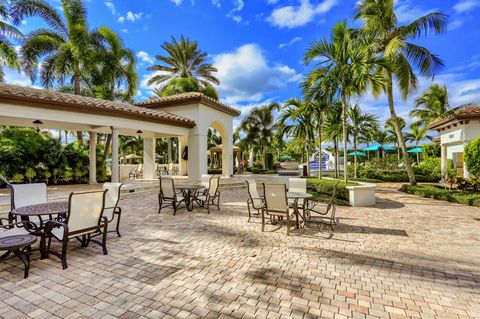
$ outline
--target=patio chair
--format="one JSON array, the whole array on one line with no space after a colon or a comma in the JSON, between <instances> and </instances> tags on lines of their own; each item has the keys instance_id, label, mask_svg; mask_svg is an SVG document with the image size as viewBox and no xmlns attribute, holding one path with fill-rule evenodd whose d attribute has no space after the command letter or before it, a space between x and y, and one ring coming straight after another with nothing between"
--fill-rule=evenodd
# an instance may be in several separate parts
<instances>
[{"instance_id":1,"label":"patio chair","mask_svg":"<svg viewBox=\"0 0 480 319\"><path fill-rule=\"evenodd\" d=\"M258 194L256 182L254 181L248 181L247 179L246 184L247 182L247 187L249 198L247 201L248 212L249 216L248 221L249 222L251 218L251 208L257 211L256 215L258 216L259 215L261 210L264 206L264 199Z\"/></svg>"},{"instance_id":2,"label":"patio chair","mask_svg":"<svg viewBox=\"0 0 480 319\"><path fill-rule=\"evenodd\" d=\"M220 197L219 186L220 176L212 176L209 181L209 185L207 189L200 193L195 196L195 200L199 203L201 207L205 207L210 215L210 205L217 206L217 209L220 210L219 203L220 205ZM217 200L217 204L215 204L215 200Z\"/></svg>"},{"instance_id":3,"label":"patio chair","mask_svg":"<svg viewBox=\"0 0 480 319\"><path fill-rule=\"evenodd\" d=\"M159 198L159 206L158 215L164 207L172 206L174 211L173 215L175 215L177 209L182 202L185 202L185 199L182 193L176 193L174 186L174 180L171 178L160 177L160 191L158 196Z\"/></svg>"},{"instance_id":4,"label":"patio chair","mask_svg":"<svg viewBox=\"0 0 480 319\"><path fill-rule=\"evenodd\" d=\"M332 195L329 201L326 206L326 209L323 211L317 210L316 207L321 203L318 201L309 201L308 214L308 218L310 221L312 217L312 213L316 214L322 220L328 220L328 223L333 232L334 230L333 225L337 225L335 218L336 209L336 205L337 187L340 182L339 180L333 187L332 191Z\"/></svg>"},{"instance_id":5,"label":"patio chair","mask_svg":"<svg viewBox=\"0 0 480 319\"><path fill-rule=\"evenodd\" d=\"M290 230L290 223L294 217L294 213L292 209L288 203L287 196L287 190L285 184L267 184L263 183L264 191L264 196L265 204L261 211L262 217L262 232L264 231L265 223L265 213L271 217L284 218L286 222L287 231L286 232L288 237Z\"/></svg>"},{"instance_id":6,"label":"patio chair","mask_svg":"<svg viewBox=\"0 0 480 319\"><path fill-rule=\"evenodd\" d=\"M206 188L210 187L209 186L210 180L212 176L207 174L202 174L201 177L201 182L200 184Z\"/></svg>"},{"instance_id":7,"label":"patio chair","mask_svg":"<svg viewBox=\"0 0 480 319\"><path fill-rule=\"evenodd\" d=\"M17 209L23 207L38 204L43 204L48 202L47 191L47 185L44 183L33 183L31 184L9 184L8 186L11 190L11 210ZM39 225L40 221L41 220L37 217L31 217L29 220ZM13 216L10 211L9 216L9 220L13 222ZM19 220L16 220L17 223Z\"/></svg>"},{"instance_id":8,"label":"patio chair","mask_svg":"<svg viewBox=\"0 0 480 319\"><path fill-rule=\"evenodd\" d=\"M117 217L116 229L108 232L116 232L119 238L121 235L119 231L121 215L122 209L118 205L120 198L120 193L123 183L103 183L103 189L107 191L105 198L105 206L103 212L103 216L107 218L108 222L111 223L114 219L116 215Z\"/></svg>"},{"instance_id":9,"label":"patio chair","mask_svg":"<svg viewBox=\"0 0 480 319\"><path fill-rule=\"evenodd\" d=\"M61 259L63 269L67 269L67 252L69 240L75 238L80 241L82 247L87 247L91 241L101 246L103 250L103 254L108 255L106 244L108 221L107 217L102 216L105 205L105 195L107 190L98 191L71 193L69 197L69 207L66 221L62 222L54 220L48 221L45 227L45 235L48 239L46 258L49 254L53 254ZM51 243L52 237L63 243L61 253L56 252L51 250ZM98 233L98 231L102 231L102 240L101 242L91 238L94 235Z\"/></svg>"},{"instance_id":10,"label":"patio chair","mask_svg":"<svg viewBox=\"0 0 480 319\"><path fill-rule=\"evenodd\" d=\"M130 172L129 175L129 179L134 178L132 179L137 179L143 176L143 164L137 164L137 167Z\"/></svg>"},{"instance_id":11,"label":"patio chair","mask_svg":"<svg viewBox=\"0 0 480 319\"><path fill-rule=\"evenodd\" d=\"M289 178L289 184L288 191L291 192L306 193L307 191L307 180L304 178ZM298 199L297 203L301 209L304 209L306 205L305 206L306 202L304 199ZM293 200L288 202L293 203Z\"/></svg>"}]
</instances>

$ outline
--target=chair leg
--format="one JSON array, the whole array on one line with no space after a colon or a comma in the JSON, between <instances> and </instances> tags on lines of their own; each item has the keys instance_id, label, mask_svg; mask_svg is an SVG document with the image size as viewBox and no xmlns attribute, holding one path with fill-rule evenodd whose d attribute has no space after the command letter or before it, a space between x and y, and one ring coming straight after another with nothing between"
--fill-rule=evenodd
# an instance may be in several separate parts
<instances>
[{"instance_id":1,"label":"chair leg","mask_svg":"<svg viewBox=\"0 0 480 319\"><path fill-rule=\"evenodd\" d=\"M116 234L117 232L118 237L121 237L120 230L119 232L120 225L121 213L121 209L122 208L118 207L119 211L116 213L117 215Z\"/></svg>"},{"instance_id":2,"label":"chair leg","mask_svg":"<svg viewBox=\"0 0 480 319\"><path fill-rule=\"evenodd\" d=\"M14 249L13 252L24 264L24 278L27 278L28 276L30 264L30 260L29 255L27 255L23 253L18 249Z\"/></svg>"},{"instance_id":3,"label":"chair leg","mask_svg":"<svg viewBox=\"0 0 480 319\"><path fill-rule=\"evenodd\" d=\"M286 224L287 230L287 236L289 236L290 230L290 216L288 210L287 212Z\"/></svg>"},{"instance_id":4,"label":"chair leg","mask_svg":"<svg viewBox=\"0 0 480 319\"><path fill-rule=\"evenodd\" d=\"M261 210L262 224L262 232L264 232L265 221L264 216L264 209Z\"/></svg>"},{"instance_id":5,"label":"chair leg","mask_svg":"<svg viewBox=\"0 0 480 319\"><path fill-rule=\"evenodd\" d=\"M68 240L68 239L69 238L64 238L63 242L62 243L62 251L61 256L62 266L64 270L68 268L67 259Z\"/></svg>"},{"instance_id":6,"label":"chair leg","mask_svg":"<svg viewBox=\"0 0 480 319\"><path fill-rule=\"evenodd\" d=\"M250 201L251 200L247 200L248 216L248 222L250 222L251 216Z\"/></svg>"},{"instance_id":7,"label":"chair leg","mask_svg":"<svg viewBox=\"0 0 480 319\"><path fill-rule=\"evenodd\" d=\"M207 211L209 215L210 213L209 207L210 205L210 198L207 198L206 203L207 207Z\"/></svg>"},{"instance_id":8,"label":"chair leg","mask_svg":"<svg viewBox=\"0 0 480 319\"><path fill-rule=\"evenodd\" d=\"M106 245L107 235L107 231L108 223L105 223L103 231L102 246L104 256L105 255L109 254L108 253Z\"/></svg>"},{"instance_id":9,"label":"chair leg","mask_svg":"<svg viewBox=\"0 0 480 319\"><path fill-rule=\"evenodd\" d=\"M160 194L158 195L159 199L159 207L158 214L160 214L162 207L162 199Z\"/></svg>"},{"instance_id":10,"label":"chair leg","mask_svg":"<svg viewBox=\"0 0 480 319\"><path fill-rule=\"evenodd\" d=\"M217 210L220 210L220 192L218 192L218 194L217 198L218 196L217 201Z\"/></svg>"},{"instance_id":11,"label":"chair leg","mask_svg":"<svg viewBox=\"0 0 480 319\"><path fill-rule=\"evenodd\" d=\"M173 201L173 208L174 212L173 214L175 217L176 214L177 206L175 198Z\"/></svg>"}]
</instances>

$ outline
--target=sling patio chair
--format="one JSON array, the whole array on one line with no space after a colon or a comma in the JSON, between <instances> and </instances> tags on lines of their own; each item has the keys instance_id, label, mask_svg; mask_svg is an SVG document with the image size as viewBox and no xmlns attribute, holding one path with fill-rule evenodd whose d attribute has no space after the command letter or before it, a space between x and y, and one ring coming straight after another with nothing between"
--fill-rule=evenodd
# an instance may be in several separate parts
<instances>
[{"instance_id":1,"label":"sling patio chair","mask_svg":"<svg viewBox=\"0 0 480 319\"><path fill-rule=\"evenodd\" d=\"M120 198L120 193L123 183L103 183L103 189L107 191L105 198L105 206L103 212L103 216L106 217L109 223L113 222L116 215L117 217L116 229L108 232L116 232L119 238L121 236L119 229L122 209L118 205Z\"/></svg>"},{"instance_id":2,"label":"sling patio chair","mask_svg":"<svg viewBox=\"0 0 480 319\"><path fill-rule=\"evenodd\" d=\"M45 227L45 235L48 239L47 251L46 258L49 254L53 254L61 259L63 269L67 269L67 252L69 240L75 238L80 241L82 247L87 247L91 241L101 246L103 250L103 254L107 255L107 249L106 245L108 221L107 217L102 216L105 205L105 195L108 190L72 193L69 195L69 206L66 221L62 222L54 220L48 221ZM62 243L62 248L61 253L56 252L51 250L51 243L52 237ZM102 242L92 239L92 235L96 235L98 231L102 231Z\"/></svg>"},{"instance_id":3,"label":"sling patio chair","mask_svg":"<svg viewBox=\"0 0 480 319\"><path fill-rule=\"evenodd\" d=\"M333 225L337 225L335 218L336 209L336 205L337 187L340 182L339 180L333 187L332 191L332 195L329 201L326 206L326 210L318 210L317 206L321 206L319 201L309 201L309 206L307 212L309 222L312 218L312 214L315 214L321 219L320 222L327 220L330 227L334 232Z\"/></svg>"},{"instance_id":4,"label":"sling patio chair","mask_svg":"<svg viewBox=\"0 0 480 319\"><path fill-rule=\"evenodd\" d=\"M38 204L43 204L48 202L47 191L47 185L44 183L34 183L30 184L9 184L8 186L11 191L11 211L23 207ZM30 217L30 221L40 225L40 217ZM9 220L13 222L13 216L10 211L9 216ZM17 223L20 220L16 220Z\"/></svg>"},{"instance_id":5,"label":"sling patio chair","mask_svg":"<svg viewBox=\"0 0 480 319\"><path fill-rule=\"evenodd\" d=\"M269 215L271 218L273 224L274 217L285 219L287 231L286 232L288 237L290 230L290 223L295 216L293 210L288 203L286 184L267 184L263 183L264 191L265 206L261 209L262 215L262 232L264 231L265 225L265 215Z\"/></svg>"},{"instance_id":6,"label":"sling patio chair","mask_svg":"<svg viewBox=\"0 0 480 319\"><path fill-rule=\"evenodd\" d=\"M160 214L161 210L166 207L171 206L174 211L173 215L175 215L178 208L182 202L185 202L185 198L181 192L175 192L174 181L172 178L160 177L160 191L158 196L159 200L159 207L158 214Z\"/></svg>"},{"instance_id":7,"label":"sling patio chair","mask_svg":"<svg viewBox=\"0 0 480 319\"><path fill-rule=\"evenodd\" d=\"M200 193L196 194L195 199L199 204L202 207L206 208L210 215L210 205L217 206L217 209L220 210L220 197L219 186L220 176L212 176L209 181L209 185L207 189ZM215 205L215 199L218 202Z\"/></svg>"},{"instance_id":8,"label":"sling patio chair","mask_svg":"<svg viewBox=\"0 0 480 319\"><path fill-rule=\"evenodd\" d=\"M307 192L307 179L305 178L289 178L289 183L288 192L308 193ZM301 198L297 200L297 204L299 209L305 210L308 206L308 200ZM294 204L294 200L289 200L289 204L292 205Z\"/></svg>"},{"instance_id":9,"label":"sling patio chair","mask_svg":"<svg viewBox=\"0 0 480 319\"><path fill-rule=\"evenodd\" d=\"M264 206L264 199L258 194L257 185L255 181L248 181L247 179L246 184L247 182L247 187L249 198L247 201L248 213L249 214L248 221L249 222L251 218L251 209L253 209L257 211L256 215L258 216L259 215L261 210Z\"/></svg>"}]
</instances>

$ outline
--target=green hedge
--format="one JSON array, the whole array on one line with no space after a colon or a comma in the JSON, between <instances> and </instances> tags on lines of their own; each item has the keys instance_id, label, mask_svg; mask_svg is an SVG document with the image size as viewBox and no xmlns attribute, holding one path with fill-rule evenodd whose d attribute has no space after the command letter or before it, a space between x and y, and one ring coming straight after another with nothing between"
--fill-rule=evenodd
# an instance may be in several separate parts
<instances>
[{"instance_id":1,"label":"green hedge","mask_svg":"<svg viewBox=\"0 0 480 319\"><path fill-rule=\"evenodd\" d=\"M310 177L307 180L307 188L309 192L313 195L316 200L328 201L332 195L333 187L339 180L321 179ZM340 182L337 186L337 203L341 205L349 205L349 193L346 187L349 186L355 186L360 184L354 182L350 182L346 184L344 182Z\"/></svg>"},{"instance_id":2,"label":"green hedge","mask_svg":"<svg viewBox=\"0 0 480 319\"><path fill-rule=\"evenodd\" d=\"M254 168L256 167L252 168L252 172L255 174L277 174L277 172L276 170L272 170L260 168Z\"/></svg>"},{"instance_id":3,"label":"green hedge","mask_svg":"<svg viewBox=\"0 0 480 319\"><path fill-rule=\"evenodd\" d=\"M422 185L411 186L409 185L403 185L400 190L406 193L434 199L467 205L472 206L480 206L480 193L476 192L470 192L455 190L445 189L444 187L437 185L424 184Z\"/></svg>"}]
</instances>

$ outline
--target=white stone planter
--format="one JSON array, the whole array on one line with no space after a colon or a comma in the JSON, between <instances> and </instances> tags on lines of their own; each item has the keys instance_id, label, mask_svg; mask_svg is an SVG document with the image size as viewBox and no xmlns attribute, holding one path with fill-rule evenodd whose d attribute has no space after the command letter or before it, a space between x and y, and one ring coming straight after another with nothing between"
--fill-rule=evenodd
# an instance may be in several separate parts
<instances>
[{"instance_id":1,"label":"white stone planter","mask_svg":"<svg viewBox=\"0 0 480 319\"><path fill-rule=\"evenodd\" d=\"M355 207L365 207L372 206L376 204L376 199L375 194L376 184L357 182L361 185L355 186L347 186L349 193L349 200L350 206Z\"/></svg>"}]
</instances>

